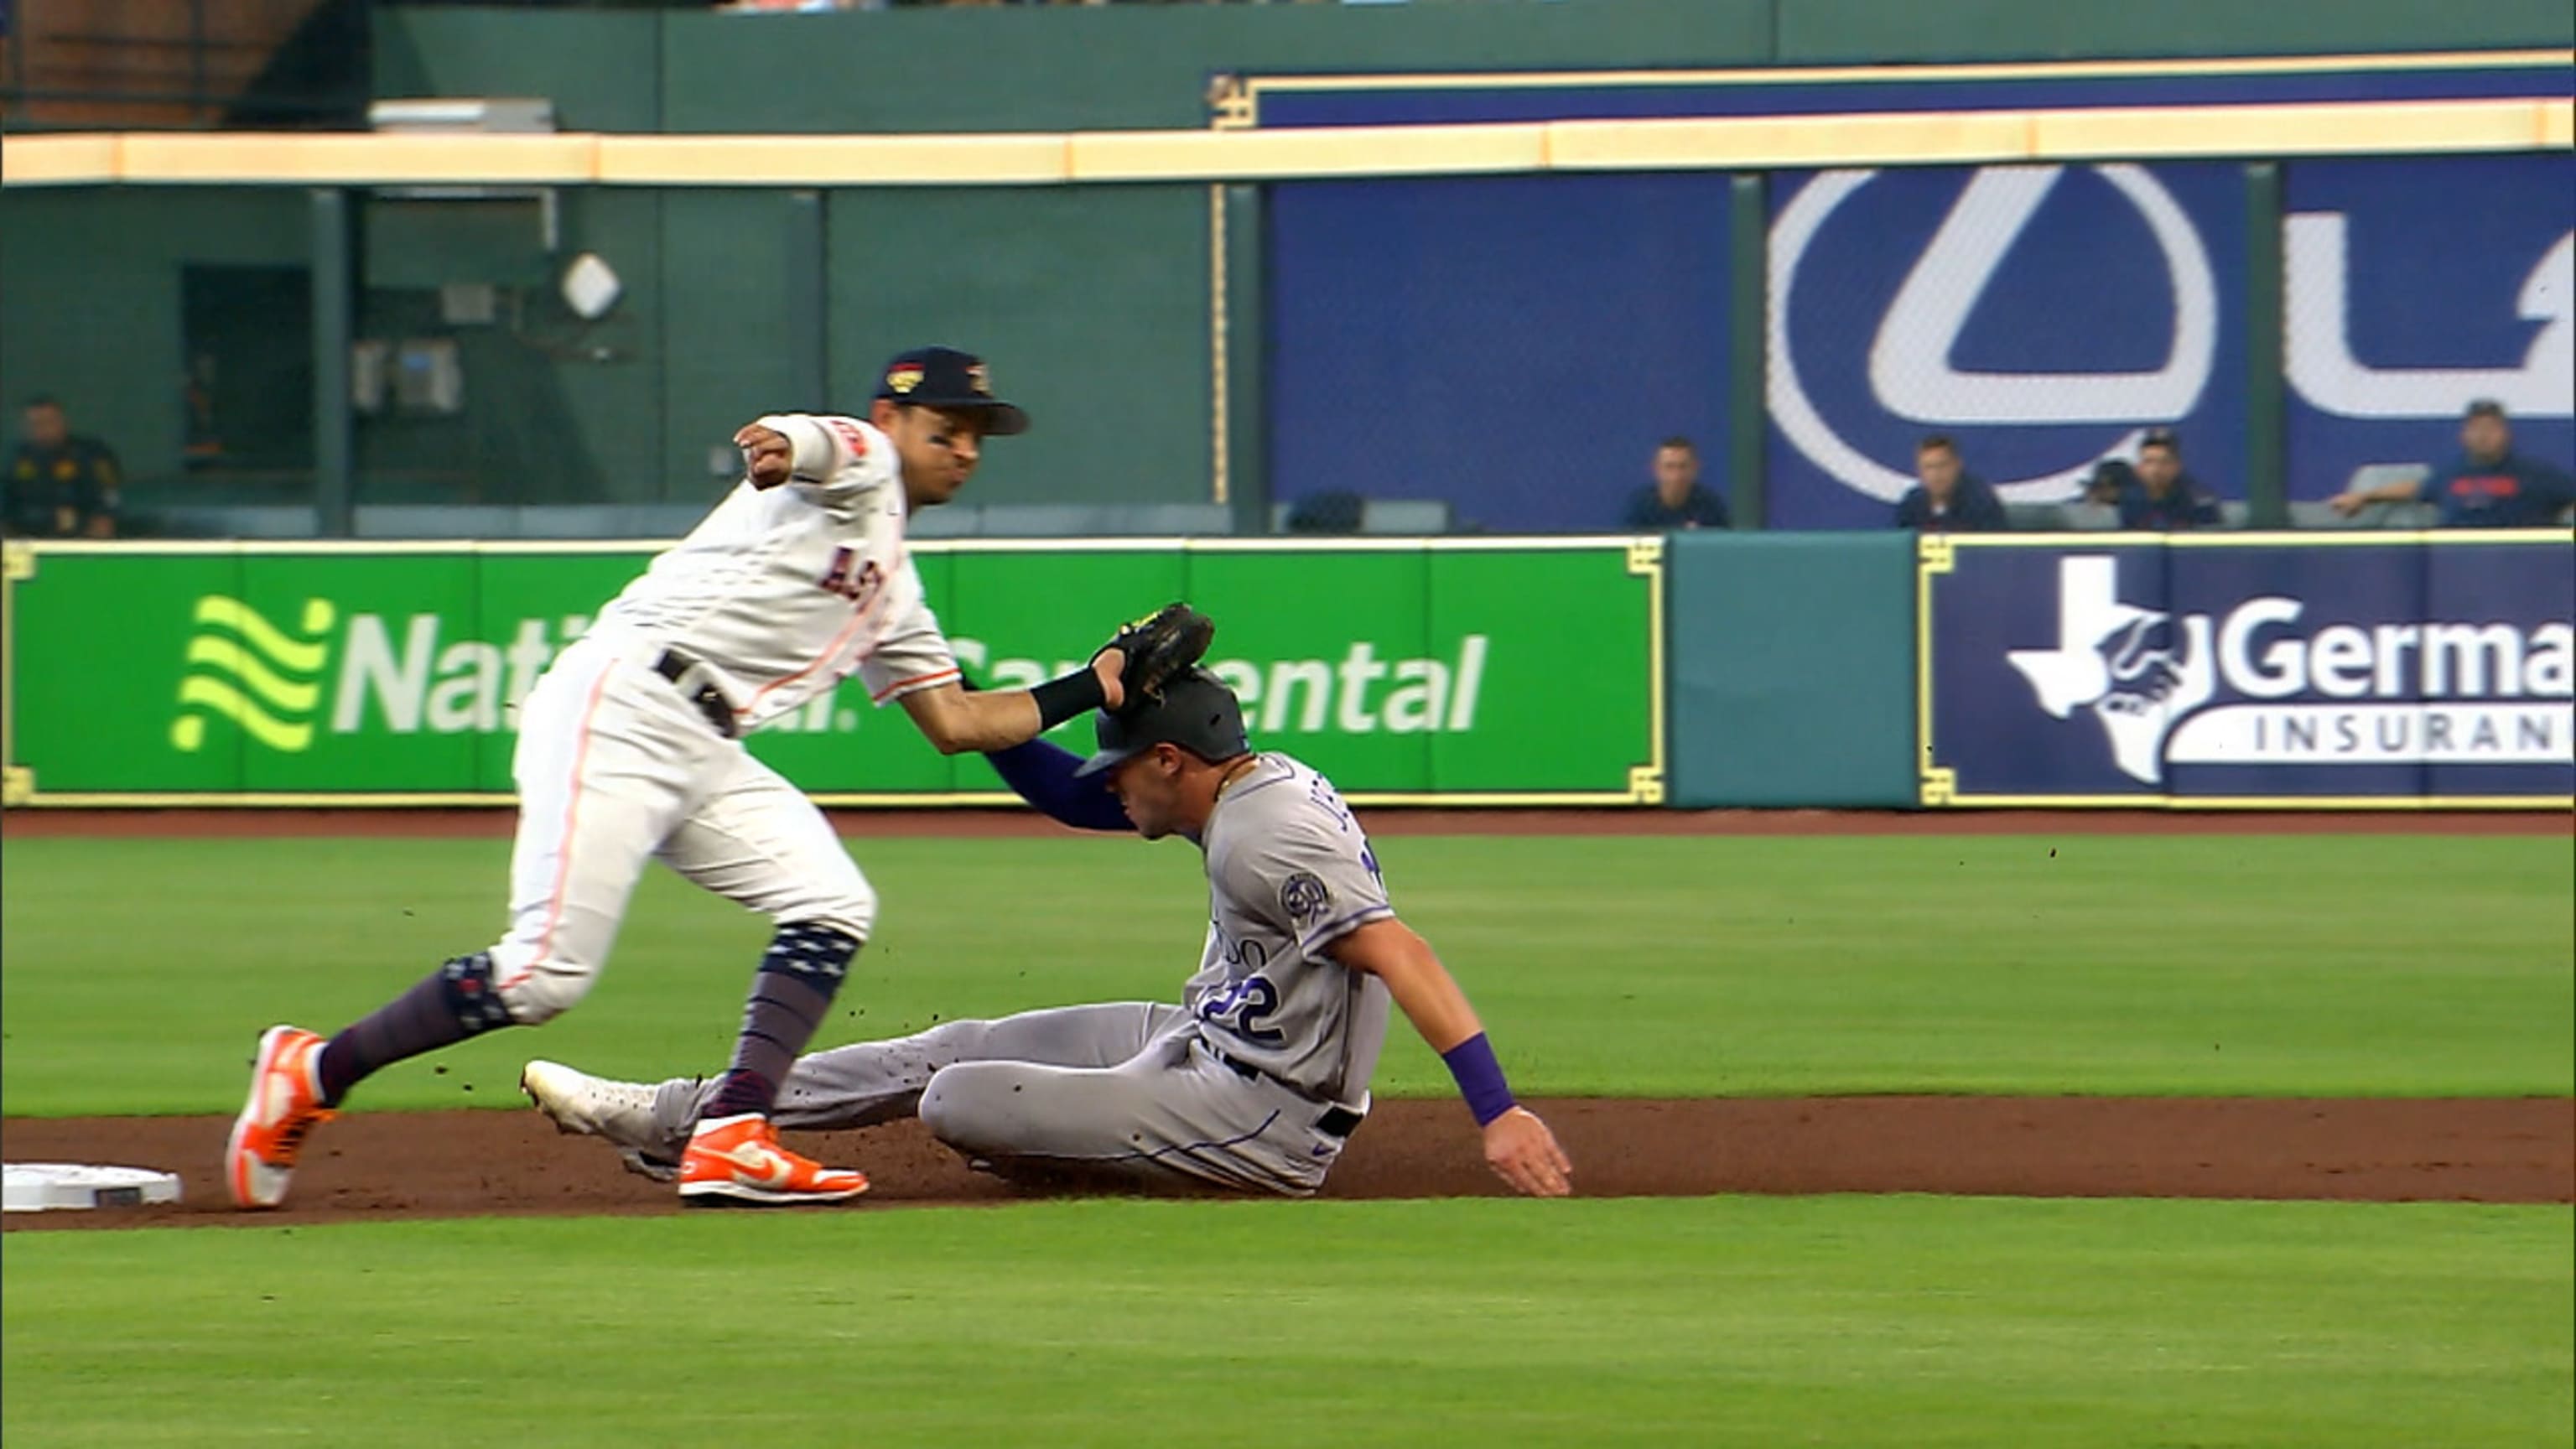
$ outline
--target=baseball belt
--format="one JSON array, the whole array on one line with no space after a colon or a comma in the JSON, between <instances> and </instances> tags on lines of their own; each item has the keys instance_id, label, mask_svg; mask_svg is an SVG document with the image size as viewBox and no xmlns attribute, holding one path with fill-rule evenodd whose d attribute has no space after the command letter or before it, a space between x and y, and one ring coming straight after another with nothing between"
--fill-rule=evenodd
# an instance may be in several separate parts
<instances>
[{"instance_id":1,"label":"baseball belt","mask_svg":"<svg viewBox=\"0 0 2576 1449\"><path fill-rule=\"evenodd\" d=\"M1315 1130L1334 1138L1347 1138L1364 1120L1365 1115L1337 1105L1328 1107L1313 1124ZM1237 1059L1211 1045L1207 1049L1219 1063L1247 1080L1258 1080L1271 1075L1254 1065ZM1298 1090L1284 1082L1280 1082L1293 1092Z\"/></svg>"},{"instance_id":2,"label":"baseball belt","mask_svg":"<svg viewBox=\"0 0 2576 1449\"><path fill-rule=\"evenodd\" d=\"M697 661L675 650L665 649L654 663L654 671L682 690L715 729L727 739L739 738L739 729L735 712L729 701L713 684L702 680L694 690L689 690L682 679L698 666Z\"/></svg>"}]
</instances>

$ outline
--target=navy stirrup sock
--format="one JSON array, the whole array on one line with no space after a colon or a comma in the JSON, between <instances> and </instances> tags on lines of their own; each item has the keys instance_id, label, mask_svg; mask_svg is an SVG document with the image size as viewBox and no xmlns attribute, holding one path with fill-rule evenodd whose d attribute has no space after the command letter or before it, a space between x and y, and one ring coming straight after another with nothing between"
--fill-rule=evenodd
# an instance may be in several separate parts
<instances>
[{"instance_id":1,"label":"navy stirrup sock","mask_svg":"<svg viewBox=\"0 0 2576 1449\"><path fill-rule=\"evenodd\" d=\"M767 1115L790 1068L819 1026L861 941L830 926L801 923L782 926L755 974L734 1059L713 1097L701 1111L701 1121L747 1114Z\"/></svg>"},{"instance_id":2,"label":"navy stirrup sock","mask_svg":"<svg viewBox=\"0 0 2576 1449\"><path fill-rule=\"evenodd\" d=\"M513 1023L492 982L492 962L487 952L450 960L400 996L335 1035L323 1050L318 1068L323 1104L335 1107L355 1083L390 1064L457 1042L481 1032Z\"/></svg>"}]
</instances>

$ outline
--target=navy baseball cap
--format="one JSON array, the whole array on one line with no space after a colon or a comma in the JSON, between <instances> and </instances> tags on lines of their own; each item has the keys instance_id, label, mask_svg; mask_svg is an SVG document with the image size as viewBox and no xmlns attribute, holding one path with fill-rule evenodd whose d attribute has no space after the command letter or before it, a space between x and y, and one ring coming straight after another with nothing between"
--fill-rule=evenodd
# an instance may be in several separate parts
<instances>
[{"instance_id":1,"label":"navy baseball cap","mask_svg":"<svg viewBox=\"0 0 2576 1449\"><path fill-rule=\"evenodd\" d=\"M1171 743L1209 762L1228 760L1250 752L1237 695L1210 671L1199 666L1169 682L1159 699L1149 697L1137 705L1116 712L1100 711L1095 719L1097 749L1074 772L1078 778L1099 775L1160 743Z\"/></svg>"},{"instance_id":2,"label":"navy baseball cap","mask_svg":"<svg viewBox=\"0 0 2576 1449\"><path fill-rule=\"evenodd\" d=\"M934 345L901 352L885 364L875 397L905 404L947 409L980 411L986 415L985 432L998 437L1026 432L1030 422L1026 411L993 395L986 363L979 357L957 349Z\"/></svg>"}]
</instances>

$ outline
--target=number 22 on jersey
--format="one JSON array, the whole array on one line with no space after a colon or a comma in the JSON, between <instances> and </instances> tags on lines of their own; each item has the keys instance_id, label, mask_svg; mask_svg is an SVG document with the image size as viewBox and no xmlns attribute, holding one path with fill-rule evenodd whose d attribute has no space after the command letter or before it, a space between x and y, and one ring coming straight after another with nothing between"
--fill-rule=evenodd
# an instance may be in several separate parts
<instances>
[{"instance_id":1,"label":"number 22 on jersey","mask_svg":"<svg viewBox=\"0 0 2576 1449\"><path fill-rule=\"evenodd\" d=\"M1260 975L1251 975L1233 983L1227 991L1202 1003L1198 1013L1203 1020L1230 1028L1248 1042L1260 1045L1277 1045L1285 1040L1285 1032L1260 1027L1258 1023L1277 1009L1279 1002L1277 987Z\"/></svg>"}]
</instances>

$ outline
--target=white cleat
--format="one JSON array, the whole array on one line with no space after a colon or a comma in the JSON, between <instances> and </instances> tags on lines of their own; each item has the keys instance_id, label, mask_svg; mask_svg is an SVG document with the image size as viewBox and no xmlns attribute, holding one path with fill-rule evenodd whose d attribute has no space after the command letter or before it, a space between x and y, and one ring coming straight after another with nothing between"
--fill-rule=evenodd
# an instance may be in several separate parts
<instances>
[{"instance_id":1,"label":"white cleat","mask_svg":"<svg viewBox=\"0 0 2576 1449\"><path fill-rule=\"evenodd\" d=\"M522 1091L565 1134L598 1136L611 1144L629 1170L658 1181L672 1181L678 1173L678 1160L658 1155L665 1142L655 1118L656 1086L593 1076L556 1062L532 1059L522 1070Z\"/></svg>"}]
</instances>

